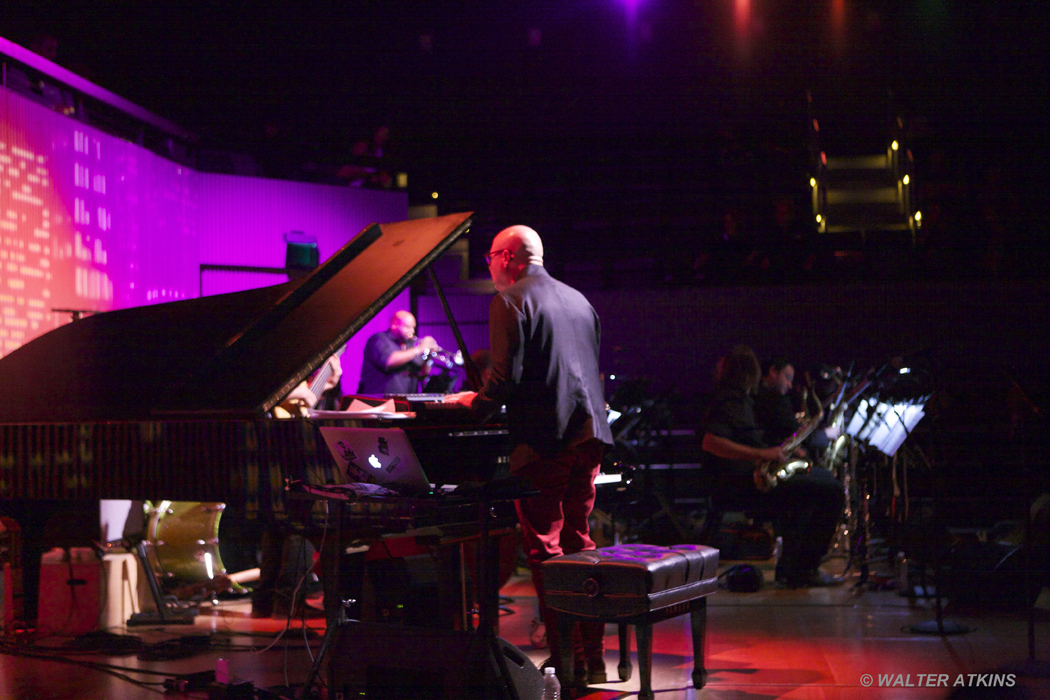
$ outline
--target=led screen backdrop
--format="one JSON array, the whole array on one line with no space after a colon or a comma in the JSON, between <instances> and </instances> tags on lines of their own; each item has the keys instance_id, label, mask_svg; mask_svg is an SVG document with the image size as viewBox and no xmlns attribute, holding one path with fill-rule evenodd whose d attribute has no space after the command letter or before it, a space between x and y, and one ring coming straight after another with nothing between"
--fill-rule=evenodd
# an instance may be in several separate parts
<instances>
[{"instance_id":1,"label":"led screen backdrop","mask_svg":"<svg viewBox=\"0 0 1050 700\"><path fill-rule=\"evenodd\" d=\"M408 212L405 194L203 173L168 161L143 148L117 138L0 88L0 329L0 357L72 318L68 310L104 311L199 296L239 290L285 281L276 276L199 272L200 263L283 268L285 261L284 234L293 230L316 238L322 261L370 223L404 220Z\"/></svg>"}]
</instances>

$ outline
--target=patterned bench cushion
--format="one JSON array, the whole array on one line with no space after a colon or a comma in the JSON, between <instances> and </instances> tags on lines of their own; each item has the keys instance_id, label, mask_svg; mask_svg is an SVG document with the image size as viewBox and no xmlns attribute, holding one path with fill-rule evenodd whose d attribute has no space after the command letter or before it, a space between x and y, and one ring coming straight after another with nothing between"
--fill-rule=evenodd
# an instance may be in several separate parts
<instances>
[{"instance_id":1,"label":"patterned bench cushion","mask_svg":"<svg viewBox=\"0 0 1050 700\"><path fill-rule=\"evenodd\" d=\"M606 618L624 617L653 611L710 594L717 589L718 549L700 545L679 545L668 547L639 544L627 544L552 558L542 564L546 603L556 610L589 617Z\"/></svg>"}]
</instances>

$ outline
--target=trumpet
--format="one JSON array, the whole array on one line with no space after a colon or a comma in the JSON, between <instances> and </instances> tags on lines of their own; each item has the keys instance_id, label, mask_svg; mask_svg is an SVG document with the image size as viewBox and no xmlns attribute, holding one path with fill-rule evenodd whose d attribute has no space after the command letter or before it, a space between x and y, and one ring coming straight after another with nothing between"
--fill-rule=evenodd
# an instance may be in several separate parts
<instances>
[{"instance_id":1,"label":"trumpet","mask_svg":"<svg viewBox=\"0 0 1050 700\"><path fill-rule=\"evenodd\" d=\"M428 362L446 369L451 369L456 366L462 366L464 362L461 351L458 350L453 354L448 353L439 346L433 349L425 348L421 356L424 363ZM419 347L421 340L415 336L409 340L415 347Z\"/></svg>"}]
</instances>

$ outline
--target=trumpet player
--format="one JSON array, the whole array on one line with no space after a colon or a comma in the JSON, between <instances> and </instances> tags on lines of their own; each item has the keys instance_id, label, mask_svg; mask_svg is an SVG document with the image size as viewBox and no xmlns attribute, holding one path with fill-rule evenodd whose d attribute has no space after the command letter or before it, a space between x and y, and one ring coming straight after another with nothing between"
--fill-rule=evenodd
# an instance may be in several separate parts
<instances>
[{"instance_id":1,"label":"trumpet player","mask_svg":"<svg viewBox=\"0 0 1050 700\"><path fill-rule=\"evenodd\" d=\"M427 374L426 355L440 349L434 338L429 336L416 340L416 319L410 312L402 310L393 314L388 330L374 334L368 340L365 347L358 393L369 395L402 395L416 393L419 377Z\"/></svg>"},{"instance_id":2,"label":"trumpet player","mask_svg":"<svg viewBox=\"0 0 1050 700\"><path fill-rule=\"evenodd\" d=\"M756 462L785 462L789 456L781 446L769 446L762 427L755 419L754 400L761 376L761 368L753 351L745 345L737 345L721 360L716 391L707 412L702 430L703 469L710 471L722 488L730 490L740 499L771 515L776 529L783 541L783 551L776 568L777 583L792 588L838 585L842 580L820 571L819 565L830 544L842 510L841 487L833 478L824 479L819 475L799 474L783 481L771 491L760 493L753 480Z\"/></svg>"}]
</instances>

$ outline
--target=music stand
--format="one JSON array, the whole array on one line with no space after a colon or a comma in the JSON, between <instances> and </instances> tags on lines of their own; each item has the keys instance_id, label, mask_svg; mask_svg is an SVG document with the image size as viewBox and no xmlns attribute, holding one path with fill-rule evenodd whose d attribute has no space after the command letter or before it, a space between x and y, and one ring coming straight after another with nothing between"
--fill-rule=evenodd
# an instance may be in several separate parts
<instances>
[{"instance_id":1,"label":"music stand","mask_svg":"<svg viewBox=\"0 0 1050 700\"><path fill-rule=\"evenodd\" d=\"M869 444L888 456L893 457L924 415L923 409L930 396L926 396L914 401L900 401L892 403L878 401L874 398L861 403L847 430L852 436ZM936 634L942 636L969 633L972 629L960 623L945 620L943 616L942 589L938 572L940 567L935 564L933 568L935 613L935 620L910 625L907 629L916 634ZM930 547L928 532L924 530L925 550L929 553ZM936 504L936 494L931 494L932 501Z\"/></svg>"}]
</instances>

